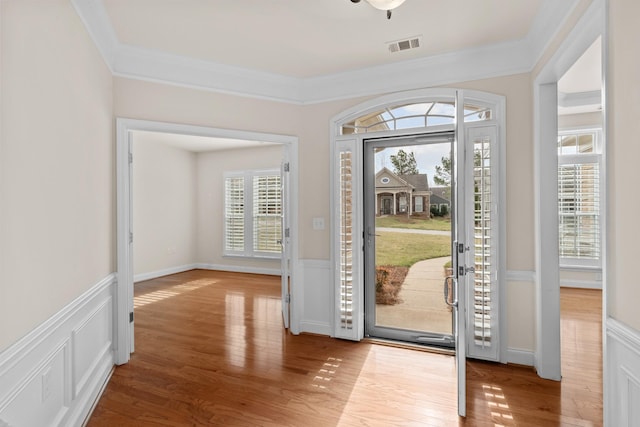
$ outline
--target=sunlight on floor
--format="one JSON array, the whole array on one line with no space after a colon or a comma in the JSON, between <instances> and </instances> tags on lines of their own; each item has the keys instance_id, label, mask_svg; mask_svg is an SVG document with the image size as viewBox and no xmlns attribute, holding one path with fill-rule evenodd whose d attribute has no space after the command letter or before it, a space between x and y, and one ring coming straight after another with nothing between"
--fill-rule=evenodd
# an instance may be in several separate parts
<instances>
[{"instance_id":1,"label":"sunlight on floor","mask_svg":"<svg viewBox=\"0 0 640 427\"><path fill-rule=\"evenodd\" d=\"M492 385L483 385L483 391L492 417L495 422L494 427L504 427L510 425L514 425L513 420L513 416L508 405L502 388ZM501 424L500 420L505 422Z\"/></svg>"},{"instance_id":2,"label":"sunlight on floor","mask_svg":"<svg viewBox=\"0 0 640 427\"><path fill-rule=\"evenodd\" d=\"M323 389L327 389L330 382L335 376L337 371L340 366L342 359L331 357L329 357L323 364L322 368L319 369L313 380L312 387Z\"/></svg>"},{"instance_id":3,"label":"sunlight on floor","mask_svg":"<svg viewBox=\"0 0 640 427\"><path fill-rule=\"evenodd\" d=\"M134 308L138 308L152 303L160 301L182 294L186 292L195 290L218 282L218 280L204 279L199 279L181 284L168 287L167 288L137 296L134 297Z\"/></svg>"}]
</instances>

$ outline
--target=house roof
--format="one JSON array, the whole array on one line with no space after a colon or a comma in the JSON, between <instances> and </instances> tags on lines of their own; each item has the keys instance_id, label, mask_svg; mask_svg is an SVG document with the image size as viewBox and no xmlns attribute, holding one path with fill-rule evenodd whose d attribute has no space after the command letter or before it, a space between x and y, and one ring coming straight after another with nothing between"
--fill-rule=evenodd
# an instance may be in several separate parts
<instances>
[{"instance_id":1,"label":"house roof","mask_svg":"<svg viewBox=\"0 0 640 427\"><path fill-rule=\"evenodd\" d=\"M446 203L449 203L449 197L445 194L450 191L449 187L431 187L432 197L436 196L446 201Z\"/></svg>"},{"instance_id":2,"label":"house roof","mask_svg":"<svg viewBox=\"0 0 640 427\"><path fill-rule=\"evenodd\" d=\"M427 174L414 174L410 175L400 175L401 178L414 187L415 191L428 191L429 189Z\"/></svg>"},{"instance_id":3,"label":"house roof","mask_svg":"<svg viewBox=\"0 0 640 427\"><path fill-rule=\"evenodd\" d=\"M399 175L396 174L392 171L385 167L384 167L379 171L377 172L375 180L377 188L405 186L411 187L415 191L423 192L429 190L427 174L421 174ZM390 182L386 183L381 183L380 178L384 176L390 177Z\"/></svg>"}]
</instances>

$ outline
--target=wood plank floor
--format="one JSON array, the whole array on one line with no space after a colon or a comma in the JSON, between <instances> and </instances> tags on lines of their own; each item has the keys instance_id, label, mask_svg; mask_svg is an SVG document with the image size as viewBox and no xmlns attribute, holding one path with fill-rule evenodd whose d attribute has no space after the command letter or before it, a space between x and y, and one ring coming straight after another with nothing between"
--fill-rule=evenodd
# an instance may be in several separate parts
<instances>
[{"instance_id":1,"label":"wood plank floor","mask_svg":"<svg viewBox=\"0 0 640 427\"><path fill-rule=\"evenodd\" d=\"M357 343L310 335L292 336L281 327L279 277L195 270L136 284L136 350L129 364L117 367L87 426L457 426L602 426L601 323L599 291L562 290L563 382L538 379L532 368L468 361L468 418L457 418L454 359L449 356L364 342Z\"/></svg>"}]
</instances>

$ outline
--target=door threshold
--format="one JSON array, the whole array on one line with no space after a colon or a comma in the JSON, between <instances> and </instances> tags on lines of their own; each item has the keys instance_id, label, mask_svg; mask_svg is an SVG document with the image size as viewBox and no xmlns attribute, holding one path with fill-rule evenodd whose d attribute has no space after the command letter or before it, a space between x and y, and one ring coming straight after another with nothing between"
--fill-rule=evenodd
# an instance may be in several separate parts
<instances>
[{"instance_id":1,"label":"door threshold","mask_svg":"<svg viewBox=\"0 0 640 427\"><path fill-rule=\"evenodd\" d=\"M415 350L438 354L454 356L455 354L455 349L449 349L427 344L412 343L403 341L399 341L372 337L366 337L361 341L368 342L375 344L401 348Z\"/></svg>"}]
</instances>

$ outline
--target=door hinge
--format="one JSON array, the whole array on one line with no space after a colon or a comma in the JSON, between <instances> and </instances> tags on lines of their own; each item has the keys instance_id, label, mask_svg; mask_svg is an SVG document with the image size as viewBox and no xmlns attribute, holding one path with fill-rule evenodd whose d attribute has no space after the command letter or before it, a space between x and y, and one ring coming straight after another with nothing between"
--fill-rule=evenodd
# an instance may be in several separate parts
<instances>
[{"instance_id":1,"label":"door hinge","mask_svg":"<svg viewBox=\"0 0 640 427\"><path fill-rule=\"evenodd\" d=\"M133 162L133 155L130 151L128 154L128 158L129 164L132 164Z\"/></svg>"},{"instance_id":2,"label":"door hinge","mask_svg":"<svg viewBox=\"0 0 640 427\"><path fill-rule=\"evenodd\" d=\"M286 228L285 230L285 234L284 232L286 238L289 238L290 236L290 228Z\"/></svg>"},{"instance_id":3,"label":"door hinge","mask_svg":"<svg viewBox=\"0 0 640 427\"><path fill-rule=\"evenodd\" d=\"M289 162L286 162L283 164L283 168L284 172L290 172L290 164Z\"/></svg>"},{"instance_id":4,"label":"door hinge","mask_svg":"<svg viewBox=\"0 0 640 427\"><path fill-rule=\"evenodd\" d=\"M286 304L290 303L291 298L290 294L287 294L284 299Z\"/></svg>"},{"instance_id":5,"label":"door hinge","mask_svg":"<svg viewBox=\"0 0 640 427\"><path fill-rule=\"evenodd\" d=\"M129 320L131 324L134 320L134 312L130 312L129 315Z\"/></svg>"},{"instance_id":6,"label":"door hinge","mask_svg":"<svg viewBox=\"0 0 640 427\"><path fill-rule=\"evenodd\" d=\"M129 243L132 243L133 241L133 233L131 230L129 233Z\"/></svg>"}]
</instances>

